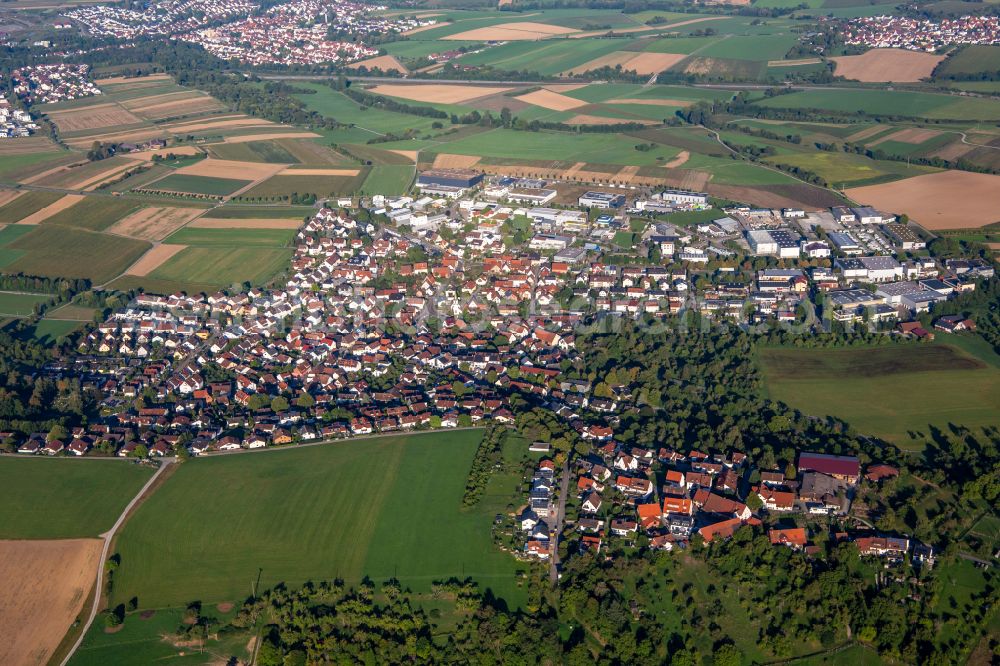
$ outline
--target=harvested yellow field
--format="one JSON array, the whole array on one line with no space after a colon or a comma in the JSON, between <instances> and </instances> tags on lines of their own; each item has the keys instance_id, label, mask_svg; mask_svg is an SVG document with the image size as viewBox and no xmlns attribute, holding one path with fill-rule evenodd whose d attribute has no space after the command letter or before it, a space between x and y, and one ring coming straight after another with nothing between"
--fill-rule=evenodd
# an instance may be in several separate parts
<instances>
[{"instance_id":1,"label":"harvested yellow field","mask_svg":"<svg viewBox=\"0 0 1000 666\"><path fill-rule=\"evenodd\" d=\"M670 161L662 165L666 168L677 168L681 166L687 162L690 157L690 153L686 150L682 150L677 156Z\"/></svg>"},{"instance_id":2,"label":"harvested yellow field","mask_svg":"<svg viewBox=\"0 0 1000 666\"><path fill-rule=\"evenodd\" d=\"M587 105L589 103L549 90L543 89L516 97L516 99L544 108L557 111L567 111Z\"/></svg>"},{"instance_id":3,"label":"harvested yellow field","mask_svg":"<svg viewBox=\"0 0 1000 666\"><path fill-rule=\"evenodd\" d=\"M665 71L688 56L684 54L660 53L640 53L634 58L628 61L623 67L624 69L633 70L640 74L646 74L650 75L659 73Z\"/></svg>"},{"instance_id":4,"label":"harvested yellow field","mask_svg":"<svg viewBox=\"0 0 1000 666\"><path fill-rule=\"evenodd\" d=\"M0 190L0 206L6 205L23 194L24 194L25 190Z\"/></svg>"},{"instance_id":5,"label":"harvested yellow field","mask_svg":"<svg viewBox=\"0 0 1000 666\"><path fill-rule=\"evenodd\" d=\"M174 171L175 174L246 180L253 180L272 176L285 169L287 165L227 160L222 160L209 157Z\"/></svg>"},{"instance_id":6,"label":"harvested yellow field","mask_svg":"<svg viewBox=\"0 0 1000 666\"><path fill-rule=\"evenodd\" d=\"M925 142L940 135L940 131L924 128L905 128L880 138L869 145L876 146L885 141L893 141L914 144L920 144Z\"/></svg>"},{"instance_id":7,"label":"harvested yellow field","mask_svg":"<svg viewBox=\"0 0 1000 666\"><path fill-rule=\"evenodd\" d=\"M0 541L0 622L5 628L5 638L0 643L0 663L25 666L46 664L81 611L93 585L103 542L97 539L68 539L64 540L16 540Z\"/></svg>"},{"instance_id":8,"label":"harvested yellow field","mask_svg":"<svg viewBox=\"0 0 1000 666\"><path fill-rule=\"evenodd\" d=\"M157 82L171 80L170 75L163 73L158 74L151 74L146 76L136 77L131 77L121 76L99 79L95 82L99 85L110 85L123 84L135 82Z\"/></svg>"},{"instance_id":9,"label":"harvested yellow field","mask_svg":"<svg viewBox=\"0 0 1000 666\"><path fill-rule=\"evenodd\" d=\"M383 84L370 89L372 93L416 101L451 104L465 102L472 99L499 94L509 91L511 87L497 87L470 85L438 84L418 84L414 85L400 84Z\"/></svg>"},{"instance_id":10,"label":"harvested yellow field","mask_svg":"<svg viewBox=\"0 0 1000 666\"><path fill-rule=\"evenodd\" d=\"M400 34L408 36L415 34L440 27L441 27L441 24L431 24L423 26L406 31Z\"/></svg>"},{"instance_id":11,"label":"harvested yellow field","mask_svg":"<svg viewBox=\"0 0 1000 666\"><path fill-rule=\"evenodd\" d=\"M143 277L149 274L179 252L187 248L187 245L173 244L160 244L155 246L148 251L126 271L126 274Z\"/></svg>"},{"instance_id":12,"label":"harvested yellow field","mask_svg":"<svg viewBox=\"0 0 1000 666\"><path fill-rule=\"evenodd\" d=\"M46 114L61 132L70 132L141 123L141 119L114 103L106 103L81 108L58 111L51 111Z\"/></svg>"},{"instance_id":13,"label":"harvested yellow field","mask_svg":"<svg viewBox=\"0 0 1000 666\"><path fill-rule=\"evenodd\" d=\"M244 116L228 119L215 119L211 121L181 123L166 125L164 128L176 134L182 134L213 129L223 129L252 126L259 127L275 126L269 121Z\"/></svg>"},{"instance_id":14,"label":"harvested yellow field","mask_svg":"<svg viewBox=\"0 0 1000 666\"><path fill-rule=\"evenodd\" d=\"M318 176L349 177L358 176L360 169L329 168L331 169L319 168L294 168L288 167L279 173L283 176Z\"/></svg>"},{"instance_id":15,"label":"harvested yellow field","mask_svg":"<svg viewBox=\"0 0 1000 666\"><path fill-rule=\"evenodd\" d=\"M607 100L606 104L630 104L675 107L686 107L691 105L695 102L688 100L660 99L634 98L620 98L616 99Z\"/></svg>"},{"instance_id":16,"label":"harvested yellow field","mask_svg":"<svg viewBox=\"0 0 1000 666\"><path fill-rule=\"evenodd\" d=\"M52 216L66 209L84 199L85 195L73 194L68 194L51 204L20 220L17 224L28 225L37 225Z\"/></svg>"},{"instance_id":17,"label":"harvested yellow field","mask_svg":"<svg viewBox=\"0 0 1000 666\"><path fill-rule=\"evenodd\" d=\"M857 56L843 56L831 58L836 64L835 75L863 82L916 82L930 76L934 69L945 57L932 54L901 49L874 49Z\"/></svg>"},{"instance_id":18,"label":"harvested yellow field","mask_svg":"<svg viewBox=\"0 0 1000 666\"><path fill-rule=\"evenodd\" d=\"M846 141L856 142L870 137L886 129L886 126L880 125L876 125L864 128L846 137Z\"/></svg>"},{"instance_id":19,"label":"harvested yellow field","mask_svg":"<svg viewBox=\"0 0 1000 666\"><path fill-rule=\"evenodd\" d=\"M395 71L404 74L408 73L407 69L395 56L389 55L384 55L357 62L347 66L348 69L356 69L364 67L369 70L378 69L384 72Z\"/></svg>"},{"instance_id":20,"label":"harvested yellow field","mask_svg":"<svg viewBox=\"0 0 1000 666\"><path fill-rule=\"evenodd\" d=\"M418 151L412 150L390 150L390 152L400 155L414 162L416 162L418 158Z\"/></svg>"},{"instance_id":21,"label":"harvested yellow field","mask_svg":"<svg viewBox=\"0 0 1000 666\"><path fill-rule=\"evenodd\" d=\"M29 137L7 138L0 142L0 155L13 155L37 153L57 150L56 146L48 137L36 135Z\"/></svg>"},{"instance_id":22,"label":"harvested yellow field","mask_svg":"<svg viewBox=\"0 0 1000 666\"><path fill-rule=\"evenodd\" d=\"M1000 176L952 170L913 177L885 184L848 189L846 193L852 199L888 212L907 215L929 230L971 228L976 228L1000 221Z\"/></svg>"},{"instance_id":23,"label":"harvested yellow field","mask_svg":"<svg viewBox=\"0 0 1000 666\"><path fill-rule=\"evenodd\" d=\"M154 107L160 104L186 99L203 98L208 96L196 91L188 90L181 90L173 92L154 95L127 100L121 102L122 106L130 111L141 111L149 107Z\"/></svg>"},{"instance_id":24,"label":"harvested yellow field","mask_svg":"<svg viewBox=\"0 0 1000 666\"><path fill-rule=\"evenodd\" d=\"M436 156L433 165L434 168L445 169L460 169L469 168L477 164L482 159L478 156L473 156L442 153Z\"/></svg>"},{"instance_id":25,"label":"harvested yellow field","mask_svg":"<svg viewBox=\"0 0 1000 666\"><path fill-rule=\"evenodd\" d=\"M231 136L225 137L224 143L242 143L275 139L286 139L315 138L321 136L312 132L286 132L284 133L265 133Z\"/></svg>"},{"instance_id":26,"label":"harvested yellow field","mask_svg":"<svg viewBox=\"0 0 1000 666\"><path fill-rule=\"evenodd\" d=\"M249 218L206 218L196 219L187 226L193 228L230 229L238 228L253 229L297 229L302 225L301 221L293 219Z\"/></svg>"},{"instance_id":27,"label":"harvested yellow field","mask_svg":"<svg viewBox=\"0 0 1000 666\"><path fill-rule=\"evenodd\" d=\"M123 218L106 230L110 233L150 241L159 241L186 225L203 213L206 209L194 208L168 207L152 207L141 209Z\"/></svg>"},{"instance_id":28,"label":"harvested yellow field","mask_svg":"<svg viewBox=\"0 0 1000 666\"><path fill-rule=\"evenodd\" d=\"M660 53L640 53L616 51L592 60L562 73L564 75L575 73L580 73L609 67L614 68L620 65L623 71L633 71L643 75L650 75L663 72L688 56L684 54Z\"/></svg>"},{"instance_id":29,"label":"harvested yellow field","mask_svg":"<svg viewBox=\"0 0 1000 666\"><path fill-rule=\"evenodd\" d=\"M649 125L660 124L656 121L645 119L631 119L613 118L583 114L577 114L565 121L568 125L614 125L626 123L635 123Z\"/></svg>"},{"instance_id":30,"label":"harvested yellow field","mask_svg":"<svg viewBox=\"0 0 1000 666\"><path fill-rule=\"evenodd\" d=\"M533 41L545 39L550 37L566 35L581 32L576 29L535 22L521 22L519 23L506 23L467 31L443 37L442 40L499 41Z\"/></svg>"},{"instance_id":31,"label":"harvested yellow field","mask_svg":"<svg viewBox=\"0 0 1000 666\"><path fill-rule=\"evenodd\" d=\"M213 98L205 96L195 98L171 101L133 110L135 114L147 120L158 120L187 115L202 114L223 109L223 105Z\"/></svg>"}]
</instances>

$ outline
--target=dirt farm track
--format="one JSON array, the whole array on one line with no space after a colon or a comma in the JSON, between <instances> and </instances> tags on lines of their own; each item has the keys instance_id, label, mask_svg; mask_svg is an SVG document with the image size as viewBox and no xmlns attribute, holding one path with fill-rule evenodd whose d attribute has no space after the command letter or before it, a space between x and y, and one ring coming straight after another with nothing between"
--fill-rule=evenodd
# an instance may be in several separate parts
<instances>
[{"instance_id":1,"label":"dirt farm track","mask_svg":"<svg viewBox=\"0 0 1000 666\"><path fill-rule=\"evenodd\" d=\"M92 586L103 543L98 539L68 539L64 540L0 540L0 627L17 627L17 631L7 632L0 644L0 665L45 665L81 611Z\"/></svg>"}]
</instances>

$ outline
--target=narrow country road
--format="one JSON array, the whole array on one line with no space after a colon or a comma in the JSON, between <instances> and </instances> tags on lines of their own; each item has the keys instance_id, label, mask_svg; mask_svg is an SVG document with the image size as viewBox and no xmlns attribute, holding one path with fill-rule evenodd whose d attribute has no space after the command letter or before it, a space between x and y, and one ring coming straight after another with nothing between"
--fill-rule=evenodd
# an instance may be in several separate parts
<instances>
[{"instance_id":1,"label":"narrow country road","mask_svg":"<svg viewBox=\"0 0 1000 666\"><path fill-rule=\"evenodd\" d=\"M554 530L555 536L552 542L552 551L550 559L550 583L555 586L558 581L559 570L560 566L559 551L559 542L564 522L569 482L569 465L568 460L563 465L561 473L560 493L556 524Z\"/></svg>"},{"instance_id":2,"label":"narrow country road","mask_svg":"<svg viewBox=\"0 0 1000 666\"><path fill-rule=\"evenodd\" d=\"M169 466L174 462L174 458L164 458L160 467L132 499L124 509L112 527L100 536L105 540L98 563L97 573L91 611L76 641L62 661L61 666L65 666L82 643L94 621L99 610L104 580L104 570L114 536L125 521L131 511L140 501L143 496Z\"/></svg>"}]
</instances>

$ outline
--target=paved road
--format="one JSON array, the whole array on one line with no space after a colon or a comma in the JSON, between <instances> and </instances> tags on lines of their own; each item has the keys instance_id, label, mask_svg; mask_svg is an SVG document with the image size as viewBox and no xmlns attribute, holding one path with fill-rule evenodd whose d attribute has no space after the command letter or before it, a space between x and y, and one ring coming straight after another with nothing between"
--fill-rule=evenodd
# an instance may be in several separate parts
<instances>
[{"instance_id":1,"label":"paved road","mask_svg":"<svg viewBox=\"0 0 1000 666\"><path fill-rule=\"evenodd\" d=\"M175 460L174 458L164 458L160 467L132 499L124 509L112 527L106 532L100 535L104 541L102 552L98 562L97 574L91 611L76 641L62 662L62 666L66 665L83 641L94 621L98 612L103 588L105 564L109 555L109 551L114 537L134 507L139 503L146 492Z\"/></svg>"}]
</instances>

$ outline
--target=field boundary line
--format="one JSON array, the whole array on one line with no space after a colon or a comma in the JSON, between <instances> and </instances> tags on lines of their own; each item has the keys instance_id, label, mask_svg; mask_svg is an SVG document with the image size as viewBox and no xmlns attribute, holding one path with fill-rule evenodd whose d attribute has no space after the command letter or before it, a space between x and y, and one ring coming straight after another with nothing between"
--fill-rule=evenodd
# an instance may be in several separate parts
<instances>
[{"instance_id":1,"label":"field boundary line","mask_svg":"<svg viewBox=\"0 0 1000 666\"><path fill-rule=\"evenodd\" d=\"M103 538L104 543L98 565L91 610L87 619L82 626L79 635L61 662L61 666L66 666L84 640L96 617L102 595L105 567L112 542L117 532L124 523L134 508L147 498L147 493L164 473L174 462L174 458L166 458L152 476L129 502L110 529L99 536Z\"/></svg>"}]
</instances>

